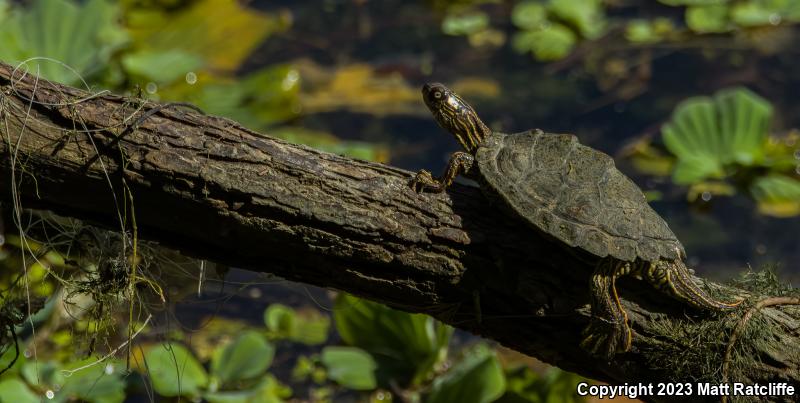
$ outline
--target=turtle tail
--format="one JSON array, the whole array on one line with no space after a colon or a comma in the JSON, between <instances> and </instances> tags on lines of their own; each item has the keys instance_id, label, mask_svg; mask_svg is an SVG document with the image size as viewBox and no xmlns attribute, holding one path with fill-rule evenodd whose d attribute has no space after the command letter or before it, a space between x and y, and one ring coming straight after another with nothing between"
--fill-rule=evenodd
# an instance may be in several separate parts
<instances>
[{"instance_id":1,"label":"turtle tail","mask_svg":"<svg viewBox=\"0 0 800 403\"><path fill-rule=\"evenodd\" d=\"M697 286L694 281L688 269L683 262L678 260L674 261L660 260L659 261L650 263L642 269L640 274L644 280L650 283L656 288L696 308L707 310L718 311L732 309L738 306L743 300L730 303L717 300L711 297L708 293Z\"/></svg>"}]
</instances>

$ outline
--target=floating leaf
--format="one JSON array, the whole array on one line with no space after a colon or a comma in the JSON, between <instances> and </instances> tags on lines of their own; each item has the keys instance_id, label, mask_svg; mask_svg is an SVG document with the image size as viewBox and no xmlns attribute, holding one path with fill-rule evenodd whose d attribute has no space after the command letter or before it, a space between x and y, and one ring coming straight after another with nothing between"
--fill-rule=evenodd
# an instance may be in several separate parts
<instances>
[{"instance_id":1,"label":"floating leaf","mask_svg":"<svg viewBox=\"0 0 800 403\"><path fill-rule=\"evenodd\" d=\"M81 77L96 72L99 66L105 66L108 62L112 52L127 42L127 35L117 22L119 11L116 3L100 0L90 0L80 5L72 1L62 0L35 0L28 9L17 8L0 24L0 60L9 63L17 63L33 57L47 57L57 61L33 60L26 65L28 70L45 78L67 84L74 84L80 82ZM63 63L76 71L74 72L58 63Z\"/></svg>"},{"instance_id":2,"label":"floating leaf","mask_svg":"<svg viewBox=\"0 0 800 403\"><path fill-rule=\"evenodd\" d=\"M666 18L657 18L651 21L647 20L632 20L626 27L625 36L627 40L636 43L654 43L662 40L675 33L675 28L671 20Z\"/></svg>"},{"instance_id":3,"label":"floating leaf","mask_svg":"<svg viewBox=\"0 0 800 403\"><path fill-rule=\"evenodd\" d=\"M195 104L207 113L225 116L253 129L262 130L270 125L296 117L300 109L298 96L299 88L299 73L292 65L273 65L254 72L240 80L236 80L201 74L195 84L179 81L159 92L163 99L187 100Z\"/></svg>"},{"instance_id":4,"label":"floating leaf","mask_svg":"<svg viewBox=\"0 0 800 403\"><path fill-rule=\"evenodd\" d=\"M593 39L598 37L604 32L606 24L601 0L551 0L548 6L549 11L562 20L567 22L578 30L584 38Z\"/></svg>"},{"instance_id":5,"label":"floating leaf","mask_svg":"<svg viewBox=\"0 0 800 403\"><path fill-rule=\"evenodd\" d=\"M544 61L558 60L566 56L571 52L575 45L577 40L575 33L567 27L556 23L552 23L541 29L529 31L523 31L515 34L512 45L517 52L522 53L532 52L536 59Z\"/></svg>"},{"instance_id":6,"label":"floating leaf","mask_svg":"<svg viewBox=\"0 0 800 403\"><path fill-rule=\"evenodd\" d=\"M486 345L480 344L471 350L445 374L436 378L433 382L426 402L431 403L468 402L480 403L493 401L502 395L506 387L504 373L496 356Z\"/></svg>"},{"instance_id":7,"label":"floating leaf","mask_svg":"<svg viewBox=\"0 0 800 403\"><path fill-rule=\"evenodd\" d=\"M728 0L657 0L660 2L667 5L674 6L695 6L714 5L718 5L723 4L728 2Z\"/></svg>"},{"instance_id":8,"label":"floating leaf","mask_svg":"<svg viewBox=\"0 0 800 403\"><path fill-rule=\"evenodd\" d=\"M724 176L724 165L732 163L744 165L755 165L763 160L768 127L772 114L772 107L768 102L745 88L734 88L718 92L713 98L703 97L690 98L677 106L671 119L662 129L663 140L669 151L679 158L673 176L676 183L687 184L707 178L719 178Z\"/></svg>"},{"instance_id":9,"label":"floating leaf","mask_svg":"<svg viewBox=\"0 0 800 403\"><path fill-rule=\"evenodd\" d=\"M251 330L242 334L223 348L216 350L211 362L211 373L223 386L235 381L253 378L264 373L271 363L274 356L275 350L262 334Z\"/></svg>"},{"instance_id":10,"label":"floating leaf","mask_svg":"<svg viewBox=\"0 0 800 403\"><path fill-rule=\"evenodd\" d=\"M712 196L733 196L736 192L735 187L725 182L719 181L702 181L697 183L693 183L689 188L687 192L687 200L690 202L694 202L699 199L706 200L707 197Z\"/></svg>"},{"instance_id":11,"label":"floating leaf","mask_svg":"<svg viewBox=\"0 0 800 403\"><path fill-rule=\"evenodd\" d=\"M335 303L334 316L336 326L343 340L348 344L359 347L369 352L379 362L381 370L396 378L411 379L412 383L425 379L431 370L446 357L447 348L452 332L451 328L436 321L428 316L420 314L411 314L394 310L383 305L344 294L340 294Z\"/></svg>"},{"instance_id":12,"label":"floating leaf","mask_svg":"<svg viewBox=\"0 0 800 403\"><path fill-rule=\"evenodd\" d=\"M63 370L73 370L81 368L65 378L64 383L55 396L66 398L70 401L78 399L94 403L122 403L125 399L125 383L121 377L125 369L125 364L113 360L100 363L96 363L95 359L89 358L65 366Z\"/></svg>"},{"instance_id":13,"label":"floating leaf","mask_svg":"<svg viewBox=\"0 0 800 403\"><path fill-rule=\"evenodd\" d=\"M772 174L767 176L755 179L750 188L750 192L758 203L758 209L760 213L767 215L778 217L788 217L800 214L800 181L793 178L777 174Z\"/></svg>"},{"instance_id":14,"label":"floating leaf","mask_svg":"<svg viewBox=\"0 0 800 403\"><path fill-rule=\"evenodd\" d=\"M9 401L17 403L41 403L41 398L31 391L24 382L16 378L10 378L0 381L0 396Z\"/></svg>"},{"instance_id":15,"label":"floating leaf","mask_svg":"<svg viewBox=\"0 0 800 403\"><path fill-rule=\"evenodd\" d=\"M473 12L458 14L449 14L442 20L442 30L445 34L452 35L468 35L476 33L486 29L489 25L489 16L482 12L475 11Z\"/></svg>"},{"instance_id":16,"label":"floating leaf","mask_svg":"<svg viewBox=\"0 0 800 403\"><path fill-rule=\"evenodd\" d=\"M653 146L649 138L643 138L632 143L625 148L622 152L623 156L632 163L635 169L639 172L649 175L665 177L670 175L673 171L675 164L675 157L665 153L661 150Z\"/></svg>"},{"instance_id":17,"label":"floating leaf","mask_svg":"<svg viewBox=\"0 0 800 403\"><path fill-rule=\"evenodd\" d=\"M517 3L513 9L511 17L513 24L520 28L527 30L539 29L548 23L547 16L547 12L545 7L542 3L530 1L522 1L524 2Z\"/></svg>"},{"instance_id":18,"label":"floating leaf","mask_svg":"<svg viewBox=\"0 0 800 403\"><path fill-rule=\"evenodd\" d=\"M555 368L551 368L542 375L535 372L526 366L520 366L506 373L506 393L495 402L500 403L543 402L582 403L588 400L574 393L575 385L587 380L577 375Z\"/></svg>"},{"instance_id":19,"label":"floating leaf","mask_svg":"<svg viewBox=\"0 0 800 403\"><path fill-rule=\"evenodd\" d=\"M201 68L204 64L203 60L199 56L179 50L174 50L162 52L156 51L144 50L124 55L122 59L122 65L128 73L135 75L142 76L159 84L167 84L185 76L189 72Z\"/></svg>"},{"instance_id":20,"label":"floating leaf","mask_svg":"<svg viewBox=\"0 0 800 403\"><path fill-rule=\"evenodd\" d=\"M199 394L200 390L208 384L208 375L202 366L187 348L177 343L163 343L149 349L144 355L149 377L156 392L163 396L169 397L176 396L195 396Z\"/></svg>"},{"instance_id":21,"label":"floating leaf","mask_svg":"<svg viewBox=\"0 0 800 403\"><path fill-rule=\"evenodd\" d=\"M770 25L779 15L780 10L769 7L771 5L764 2L750 1L751 2L736 3L731 6L731 20L738 25L748 27Z\"/></svg>"},{"instance_id":22,"label":"floating leaf","mask_svg":"<svg viewBox=\"0 0 800 403\"><path fill-rule=\"evenodd\" d=\"M242 6L237 0L200 0L187 7L174 12L164 12L159 9L133 8L126 13L128 25L137 44L141 45L143 49L157 52L180 51L201 57L206 62L209 69L217 71L232 72L271 34L287 29L291 22L290 16L281 14L272 15L259 12L252 8Z\"/></svg>"},{"instance_id":23,"label":"floating leaf","mask_svg":"<svg viewBox=\"0 0 800 403\"><path fill-rule=\"evenodd\" d=\"M302 312L298 312L287 306L280 304L272 304L264 311L264 320L273 337L287 339L310 345L315 345L324 343L327 339L330 324L330 320L328 316L322 315L316 310L307 310Z\"/></svg>"},{"instance_id":24,"label":"floating leaf","mask_svg":"<svg viewBox=\"0 0 800 403\"><path fill-rule=\"evenodd\" d=\"M354 347L328 346L323 349L321 355L321 361L328 371L328 377L332 380L347 388L355 390L370 390L376 388L375 370L377 366L371 355L362 349Z\"/></svg>"},{"instance_id":25,"label":"floating leaf","mask_svg":"<svg viewBox=\"0 0 800 403\"><path fill-rule=\"evenodd\" d=\"M687 26L692 30L699 33L718 33L730 31L732 27L729 23L728 14L729 8L724 5L706 5L702 6L694 6L687 8L685 18Z\"/></svg>"},{"instance_id":26,"label":"floating leaf","mask_svg":"<svg viewBox=\"0 0 800 403\"><path fill-rule=\"evenodd\" d=\"M211 403L281 403L292 395L292 390L279 382L271 375L267 374L259 384L252 389L236 391L205 393L202 398Z\"/></svg>"},{"instance_id":27,"label":"floating leaf","mask_svg":"<svg viewBox=\"0 0 800 403\"><path fill-rule=\"evenodd\" d=\"M325 77L308 93L304 93L301 99L302 110L308 113L316 113L329 112L343 109L380 116L395 114L412 114L420 112L419 89L415 86L411 86L400 74L392 73L377 73L372 66L364 64L354 64L342 66L331 72L313 65L306 64L304 68L311 70L308 75L316 75Z\"/></svg>"}]
</instances>

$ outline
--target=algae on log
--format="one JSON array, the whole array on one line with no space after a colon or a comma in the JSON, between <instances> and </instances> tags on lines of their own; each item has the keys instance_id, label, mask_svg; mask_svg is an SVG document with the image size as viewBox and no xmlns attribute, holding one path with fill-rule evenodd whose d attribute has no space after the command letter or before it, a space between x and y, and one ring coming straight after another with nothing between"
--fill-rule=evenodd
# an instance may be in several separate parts
<instances>
[{"instance_id":1,"label":"algae on log","mask_svg":"<svg viewBox=\"0 0 800 403\"><path fill-rule=\"evenodd\" d=\"M333 155L258 134L227 119L203 115L180 107L164 107L138 121L159 104L108 94L95 94L47 82L30 75L12 77L13 67L0 63L0 163L2 200L10 200L12 168L24 207L46 209L111 228L119 227L116 203L124 199L123 180L135 202L138 236L179 250L188 255L256 271L273 273L286 279L342 290L409 311L424 313L570 371L615 384L674 380L647 357L665 346L661 323L682 323L688 315L701 322L707 316L691 311L636 280L621 279L620 289L635 332L632 352L617 356L612 363L595 360L579 348L581 332L589 320L589 281L594 259L572 252L498 211L475 187L457 184L444 194L415 194L407 185L412 173L397 168ZM781 352L762 347L746 371L747 378L730 380L759 383L784 379L800 385L800 312L767 308L769 323L783 342ZM481 314L476 315L474 293L479 295ZM113 193L104 172L110 176Z\"/></svg>"}]
</instances>

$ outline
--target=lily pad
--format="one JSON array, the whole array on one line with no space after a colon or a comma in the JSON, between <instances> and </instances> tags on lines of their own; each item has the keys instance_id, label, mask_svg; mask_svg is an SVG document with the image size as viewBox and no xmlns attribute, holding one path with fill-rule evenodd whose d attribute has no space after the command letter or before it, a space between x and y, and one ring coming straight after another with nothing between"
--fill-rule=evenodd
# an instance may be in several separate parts
<instances>
[{"instance_id":1,"label":"lily pad","mask_svg":"<svg viewBox=\"0 0 800 403\"><path fill-rule=\"evenodd\" d=\"M672 179L677 183L684 184L696 182L706 178L722 178L725 174L724 167L729 164L754 165L763 160L768 128L772 115L772 107L767 101L745 88L736 88L719 91L713 98L705 97L690 98L678 105L671 119L662 129L662 137L666 146L678 159Z\"/></svg>"}]
</instances>

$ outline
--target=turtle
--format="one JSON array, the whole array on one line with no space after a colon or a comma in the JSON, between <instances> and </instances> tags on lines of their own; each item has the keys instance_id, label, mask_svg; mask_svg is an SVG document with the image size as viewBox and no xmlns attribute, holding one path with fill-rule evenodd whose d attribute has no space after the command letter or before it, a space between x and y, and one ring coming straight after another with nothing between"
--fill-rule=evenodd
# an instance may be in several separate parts
<instances>
[{"instance_id":1,"label":"turtle","mask_svg":"<svg viewBox=\"0 0 800 403\"><path fill-rule=\"evenodd\" d=\"M628 275L641 279L673 298L695 308L710 311L723 311L735 308L741 301L730 303L716 300L696 285L686 264L684 248L667 224L650 206L640 188L617 168L610 156L580 143L575 135L546 133L538 128L514 134L493 131L481 121L474 109L458 95L441 83L427 83L422 88L423 100L439 125L454 136L464 150L453 153L443 175L436 180L428 170L420 170L409 183L415 191L442 192L451 185L455 177L461 174L478 182L484 193L493 200L499 200L508 212L560 243L596 256L590 289L591 318L583 333L580 345L592 355L611 360L616 354L630 351L632 334L626 311L620 302L615 283L617 278Z\"/></svg>"}]
</instances>

